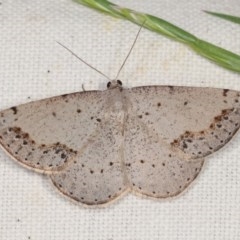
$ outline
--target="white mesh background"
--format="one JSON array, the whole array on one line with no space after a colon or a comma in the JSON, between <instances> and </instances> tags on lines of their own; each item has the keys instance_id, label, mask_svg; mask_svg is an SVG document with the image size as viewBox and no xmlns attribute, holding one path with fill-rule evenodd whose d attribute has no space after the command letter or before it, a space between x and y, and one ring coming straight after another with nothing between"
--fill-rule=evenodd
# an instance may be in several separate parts
<instances>
[{"instance_id":1,"label":"white mesh background","mask_svg":"<svg viewBox=\"0 0 240 240\"><path fill-rule=\"evenodd\" d=\"M14 162L4 152L0 150L0 239L15 240L33 239L62 240L68 239L103 240L138 239L165 240L174 239L196 240L211 239L224 240L228 239L235 240L240 239L240 133L227 146L209 158L202 174L187 192L177 199L164 201L152 201L129 195L104 209L86 209L73 203L59 195L44 176L25 169ZM107 81L100 75L87 67L56 43L56 40L67 46L86 61L96 67L110 77L114 78L134 39L139 27L129 22L104 15L69 0L2 0L0 6L0 50L0 109L2 109L30 101L74 91L81 91L83 83L85 89L104 89ZM239 75L221 68L194 53L187 47L150 31L143 29L135 47L125 67L121 73L120 78L127 87L141 85L158 84L215 87L240 90L240 80ZM157 0L145 1L141 0L129 1L118 0L114 2L139 11L150 13L173 23L207 41L240 54L240 26L205 14L201 10L211 10L240 16L240 0L230 0L226 1L208 0L197 1L191 0Z\"/></svg>"}]
</instances>

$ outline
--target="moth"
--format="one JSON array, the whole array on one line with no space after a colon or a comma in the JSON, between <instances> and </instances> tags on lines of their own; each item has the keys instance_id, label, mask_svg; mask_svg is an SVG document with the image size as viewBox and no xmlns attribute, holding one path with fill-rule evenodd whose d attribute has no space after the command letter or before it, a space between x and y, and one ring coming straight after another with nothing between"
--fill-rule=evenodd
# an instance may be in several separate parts
<instances>
[{"instance_id":1,"label":"moth","mask_svg":"<svg viewBox=\"0 0 240 240\"><path fill-rule=\"evenodd\" d=\"M0 145L9 153L12 158L25 167L47 175L58 190L69 198L87 205L100 205L113 201L127 192L131 192L154 198L169 198L179 194L190 185L201 171L205 157L213 153L225 145L234 135L240 127L240 92L225 89L169 86L145 86L126 89L119 80L113 80L107 84L107 91L85 91L68 94L28 103L5 110L0 112Z\"/></svg>"}]
</instances>

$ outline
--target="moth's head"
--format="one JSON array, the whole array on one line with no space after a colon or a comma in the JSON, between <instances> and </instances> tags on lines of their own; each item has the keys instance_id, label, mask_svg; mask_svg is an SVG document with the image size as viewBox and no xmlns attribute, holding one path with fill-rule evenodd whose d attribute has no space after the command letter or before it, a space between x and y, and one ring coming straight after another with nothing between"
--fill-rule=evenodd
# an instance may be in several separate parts
<instances>
[{"instance_id":1,"label":"moth's head","mask_svg":"<svg viewBox=\"0 0 240 240\"><path fill-rule=\"evenodd\" d=\"M113 80L107 83L107 88L109 89L120 88L121 90L122 86L122 82L119 80Z\"/></svg>"}]
</instances>

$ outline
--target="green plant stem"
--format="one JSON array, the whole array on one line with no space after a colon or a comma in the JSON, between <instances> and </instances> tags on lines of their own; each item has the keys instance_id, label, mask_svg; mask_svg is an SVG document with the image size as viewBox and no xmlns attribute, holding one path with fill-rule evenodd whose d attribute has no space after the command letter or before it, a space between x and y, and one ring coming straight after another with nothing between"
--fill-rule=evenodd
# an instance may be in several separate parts
<instances>
[{"instance_id":1,"label":"green plant stem","mask_svg":"<svg viewBox=\"0 0 240 240\"><path fill-rule=\"evenodd\" d=\"M200 39L178 27L160 18L147 14L137 12L130 9L121 7L106 0L73 0L76 2L110 15L114 17L126 19L132 22L141 26L144 22L144 27L150 30L161 34L167 37L178 41L183 43L187 45L199 54L209 59L219 65L225 68L236 72L240 72L240 56L234 53L219 47Z\"/></svg>"}]
</instances>

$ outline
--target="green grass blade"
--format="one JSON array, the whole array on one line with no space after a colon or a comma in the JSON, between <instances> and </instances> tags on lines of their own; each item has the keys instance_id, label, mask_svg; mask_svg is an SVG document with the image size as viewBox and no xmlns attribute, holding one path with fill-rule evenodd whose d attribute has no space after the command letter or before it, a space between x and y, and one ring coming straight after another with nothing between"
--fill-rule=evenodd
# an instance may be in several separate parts
<instances>
[{"instance_id":1,"label":"green grass blade","mask_svg":"<svg viewBox=\"0 0 240 240\"><path fill-rule=\"evenodd\" d=\"M208 11L203 11L211 15L216 16L223 19L239 24L240 24L240 17L228 15L226 14L214 12Z\"/></svg>"},{"instance_id":2,"label":"green grass blade","mask_svg":"<svg viewBox=\"0 0 240 240\"><path fill-rule=\"evenodd\" d=\"M200 39L178 27L162 19L148 14L140 13L130 9L121 7L106 0L73 0L76 2L97 10L112 16L115 17L126 19L136 24L141 25L144 23L144 27L150 30L161 34L167 37L180 42L184 43L190 47L199 54L209 59L219 65L225 68L236 72L240 72L240 56L236 54L219 47Z\"/></svg>"},{"instance_id":3,"label":"green grass blade","mask_svg":"<svg viewBox=\"0 0 240 240\"><path fill-rule=\"evenodd\" d=\"M207 58L221 66L228 69L236 72L240 72L239 62L240 60L240 56L229 51L214 45L205 41L199 39L197 43L195 43L191 46L193 50L194 50L199 54Z\"/></svg>"}]
</instances>

